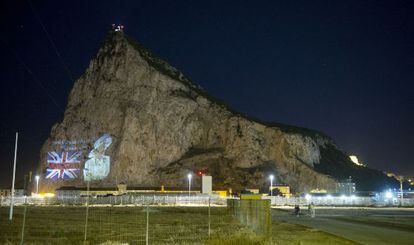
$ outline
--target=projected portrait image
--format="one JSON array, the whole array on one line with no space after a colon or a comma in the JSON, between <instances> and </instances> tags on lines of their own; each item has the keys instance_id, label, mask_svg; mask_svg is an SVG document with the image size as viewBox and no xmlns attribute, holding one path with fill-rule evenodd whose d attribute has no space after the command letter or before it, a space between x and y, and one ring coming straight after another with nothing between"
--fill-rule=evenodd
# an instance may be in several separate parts
<instances>
[{"instance_id":1,"label":"projected portrait image","mask_svg":"<svg viewBox=\"0 0 414 245\"><path fill-rule=\"evenodd\" d=\"M85 164L83 172L85 181L100 180L108 176L110 169L110 156L105 155L105 152L112 142L112 138L109 134L105 134L94 143L94 147L91 151L88 156L89 159L85 162Z\"/></svg>"}]
</instances>

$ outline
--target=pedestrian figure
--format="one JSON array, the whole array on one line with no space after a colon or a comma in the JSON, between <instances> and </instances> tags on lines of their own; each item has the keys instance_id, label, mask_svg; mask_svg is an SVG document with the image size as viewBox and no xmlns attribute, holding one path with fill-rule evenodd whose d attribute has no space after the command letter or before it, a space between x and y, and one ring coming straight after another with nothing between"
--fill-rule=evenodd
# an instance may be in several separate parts
<instances>
[{"instance_id":1,"label":"pedestrian figure","mask_svg":"<svg viewBox=\"0 0 414 245\"><path fill-rule=\"evenodd\" d=\"M314 204L312 201L308 206L308 209L311 217L314 218L315 217L315 213Z\"/></svg>"},{"instance_id":2,"label":"pedestrian figure","mask_svg":"<svg viewBox=\"0 0 414 245\"><path fill-rule=\"evenodd\" d=\"M295 205L294 210L294 214L295 212L296 217L299 217L300 211L300 209L299 205Z\"/></svg>"}]
</instances>

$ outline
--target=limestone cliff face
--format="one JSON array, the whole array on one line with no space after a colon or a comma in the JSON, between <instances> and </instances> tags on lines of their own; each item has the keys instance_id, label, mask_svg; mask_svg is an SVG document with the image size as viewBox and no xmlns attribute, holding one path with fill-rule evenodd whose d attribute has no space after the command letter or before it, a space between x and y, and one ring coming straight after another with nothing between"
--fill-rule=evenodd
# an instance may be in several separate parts
<instances>
[{"instance_id":1,"label":"limestone cliff face","mask_svg":"<svg viewBox=\"0 0 414 245\"><path fill-rule=\"evenodd\" d=\"M131 186L186 186L186 174L200 170L212 175L215 188L230 187L234 189L253 188L268 186L267 176L272 173L276 176L277 183L290 185L295 191L302 192L314 188L335 189L336 181L330 177L315 171L314 166L319 164L321 157L320 148L327 145L336 148L330 139L320 134L307 135L286 130L282 126L265 124L243 117L211 99L201 88L191 82L178 71L163 61L154 57L146 50L120 32L110 34L84 74L75 84L71 92L63 121L55 125L41 152L41 170L45 173L47 152L61 148L56 142L69 141L83 144L83 153L82 165L94 141L105 133L112 135L113 141L106 154L111 157L111 168L108 177L100 181L91 182L92 186L112 186L116 183L124 182ZM44 180L43 189L54 189L60 186L84 185L83 176L70 180ZM197 187L200 180L196 177L194 181Z\"/></svg>"}]
</instances>

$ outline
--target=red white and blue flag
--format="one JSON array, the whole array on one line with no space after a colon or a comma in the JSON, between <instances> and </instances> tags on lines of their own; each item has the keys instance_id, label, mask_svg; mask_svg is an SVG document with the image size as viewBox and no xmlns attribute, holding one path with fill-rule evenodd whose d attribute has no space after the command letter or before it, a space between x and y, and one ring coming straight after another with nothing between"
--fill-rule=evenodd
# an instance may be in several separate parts
<instances>
[{"instance_id":1,"label":"red white and blue flag","mask_svg":"<svg viewBox=\"0 0 414 245\"><path fill-rule=\"evenodd\" d=\"M82 151L64 151L60 152L48 152L47 165L46 174L45 179L72 179L77 178L80 171L80 163L81 163L79 159L82 154Z\"/></svg>"}]
</instances>

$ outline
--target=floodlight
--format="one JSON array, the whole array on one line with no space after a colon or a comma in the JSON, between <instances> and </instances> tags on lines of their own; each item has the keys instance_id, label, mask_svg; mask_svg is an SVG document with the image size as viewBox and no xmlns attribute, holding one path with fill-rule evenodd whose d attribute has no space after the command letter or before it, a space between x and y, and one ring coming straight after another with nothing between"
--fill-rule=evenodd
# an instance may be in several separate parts
<instances>
[{"instance_id":1,"label":"floodlight","mask_svg":"<svg viewBox=\"0 0 414 245\"><path fill-rule=\"evenodd\" d=\"M385 197L388 199L393 197L393 194L389 191L388 191L385 193Z\"/></svg>"}]
</instances>

